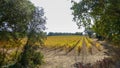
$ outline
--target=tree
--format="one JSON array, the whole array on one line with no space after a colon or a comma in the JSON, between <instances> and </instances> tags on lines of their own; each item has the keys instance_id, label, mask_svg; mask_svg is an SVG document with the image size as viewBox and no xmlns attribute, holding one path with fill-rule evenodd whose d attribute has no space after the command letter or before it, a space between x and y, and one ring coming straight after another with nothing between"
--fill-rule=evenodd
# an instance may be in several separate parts
<instances>
[{"instance_id":1,"label":"tree","mask_svg":"<svg viewBox=\"0 0 120 68\"><path fill-rule=\"evenodd\" d=\"M120 36L120 22L119 24L120 20L120 6L119 8L120 4L120 0L115 0L117 1L111 0L83 0L79 2L78 3L74 1L72 1L73 5L71 8L73 11L74 19L73 17L74 21L76 21L78 26L81 27L79 26L84 26L86 28L92 27L94 31L95 32L101 36L104 37L108 40L119 45L120 43L119 44L120 38L119 40ZM92 22L93 20L94 24Z\"/></svg>"},{"instance_id":2,"label":"tree","mask_svg":"<svg viewBox=\"0 0 120 68\"><path fill-rule=\"evenodd\" d=\"M75 35L82 35L82 32L76 32Z\"/></svg>"},{"instance_id":3,"label":"tree","mask_svg":"<svg viewBox=\"0 0 120 68\"><path fill-rule=\"evenodd\" d=\"M33 5L30 1L26 0L1 0L0 3L0 9L1 7L0 12L0 28L1 34L0 39L4 40L3 39L3 38L2 34L3 35L9 34L4 32L8 32L13 34L11 35L15 35L11 37L15 37L22 36L26 33L27 25L30 21L32 17L32 14L34 10L34 6ZM6 37L8 36L3 36Z\"/></svg>"},{"instance_id":4,"label":"tree","mask_svg":"<svg viewBox=\"0 0 120 68\"><path fill-rule=\"evenodd\" d=\"M0 3L0 9L1 7L0 12L0 41L5 41L3 42L10 41L12 44L11 39L15 41L20 40L18 39L26 37L27 39L27 41L23 48L23 50L21 54L20 53L18 59L14 62L15 64L9 67L19 66L18 67L24 67L26 68L27 66L29 67L32 65L30 64L38 65L36 64L41 64L43 56L39 51L37 53L36 49L38 47L34 45L36 45L36 42L41 44L39 45L42 45L43 44L45 32L44 34L43 30L45 30L45 26L44 26L46 22L46 18L44 16L43 8L37 8L28 0L1 0ZM7 44L5 44L4 46L3 44L3 48L1 48L0 47L0 51L1 49L3 49L2 53L1 51L0 52L0 66L2 66L8 62L6 62L4 63L6 56L6 52L4 52L6 48L4 47L7 46ZM2 45L0 43L0 45L1 47ZM4 57L1 58L1 56L2 56ZM20 43L20 41L17 42ZM19 50L20 49L16 50L19 51ZM24 64L25 62L25 66ZM31 63L32 62L34 63ZM20 66L19 65L20 63Z\"/></svg>"},{"instance_id":5,"label":"tree","mask_svg":"<svg viewBox=\"0 0 120 68\"><path fill-rule=\"evenodd\" d=\"M31 41L34 45L37 41L43 43L42 41L46 34L43 32L46 28L45 26L46 22L46 17L44 15L44 9L41 7L36 7L33 14L33 20L32 18L30 23L29 21L28 27L28 31L27 35L28 39L28 43L31 43Z\"/></svg>"},{"instance_id":6,"label":"tree","mask_svg":"<svg viewBox=\"0 0 120 68\"><path fill-rule=\"evenodd\" d=\"M27 31L27 25L30 21L32 18L32 14L34 10L34 6L33 5L30 1L26 0L1 0L0 3L0 41L5 41L3 42L7 41L7 42L12 40L10 39L14 39L14 41L18 40L20 37L24 37L26 35ZM1 55L1 57L4 56L2 57L4 58L0 58L1 59L0 61L0 65L1 67L4 63L6 56L6 52L8 52L4 50L7 50L4 48L8 45L6 44L4 45L0 44L0 46L2 46L2 48L0 48L1 49L3 49L3 51L0 51Z\"/></svg>"},{"instance_id":7,"label":"tree","mask_svg":"<svg viewBox=\"0 0 120 68\"><path fill-rule=\"evenodd\" d=\"M92 29L88 28L90 29L85 29L85 31L83 32L87 33L90 38L92 38L92 36L94 32L93 33Z\"/></svg>"},{"instance_id":8,"label":"tree","mask_svg":"<svg viewBox=\"0 0 120 68\"><path fill-rule=\"evenodd\" d=\"M28 26L27 41L23 49L23 52L22 52L18 61L13 67L18 67L19 65L23 68L24 66L24 68L28 67L32 68L36 66L37 65L41 65L43 61L43 55L39 52L41 51L36 51L39 50L39 46L36 45L36 43L40 43L40 45L42 45L45 37L45 33L42 31L46 29L45 25L46 21L46 18L44 16L44 12L43 8L36 7L34 12L33 15L33 20L32 18L31 22L29 22Z\"/></svg>"}]
</instances>

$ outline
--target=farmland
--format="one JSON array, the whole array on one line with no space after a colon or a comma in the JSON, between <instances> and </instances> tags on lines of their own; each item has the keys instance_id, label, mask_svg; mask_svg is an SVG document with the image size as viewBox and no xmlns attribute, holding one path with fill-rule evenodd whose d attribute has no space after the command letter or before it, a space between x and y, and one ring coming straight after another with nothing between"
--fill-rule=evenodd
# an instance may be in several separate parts
<instances>
[{"instance_id":1,"label":"farmland","mask_svg":"<svg viewBox=\"0 0 120 68\"><path fill-rule=\"evenodd\" d=\"M69 45L70 46L74 44L78 41L80 40L80 36L48 36L47 40L45 42L45 46L50 47L56 47L57 46L58 47L66 45Z\"/></svg>"},{"instance_id":2,"label":"farmland","mask_svg":"<svg viewBox=\"0 0 120 68\"><path fill-rule=\"evenodd\" d=\"M87 36L73 35L67 35L65 36L47 36L47 37L44 41L44 45L42 45L42 46L39 50L41 51L44 56L44 60L45 64L41 65L41 68L54 68L59 67L66 68L70 68L70 66L78 62L85 63L83 64L87 64L89 63L94 64L98 61L102 60L106 57L110 57L104 54L106 53L103 52L106 52L102 45L96 41L92 39ZM16 54L20 55L19 54L20 50L21 52L22 47L26 42L27 39L25 38L22 39L20 39L20 44L17 43L17 41L16 42L11 40L10 42L13 42L14 44L15 45L18 44L19 46L20 47L16 46L9 47L10 45L14 45L12 44L9 44L9 42L5 43L4 42L0 42L0 44L4 45L7 44L9 45L6 47L5 46L6 50L8 48L8 51L6 51L10 54L7 54L7 56L9 59L6 60L12 60ZM17 53L14 53L18 50L19 48L19 52ZM35 45L39 45L37 42ZM11 57L12 55L13 57L13 58ZM63 63L65 64L62 64Z\"/></svg>"},{"instance_id":3,"label":"farmland","mask_svg":"<svg viewBox=\"0 0 120 68\"><path fill-rule=\"evenodd\" d=\"M99 52L101 48L101 45L99 43L93 42L93 40L88 37L84 36L79 36L75 35L77 36L48 36L47 40L45 42L45 47L55 49L60 49L66 52L67 53L72 52L70 51L74 50L77 52L75 53L80 53L82 48L84 47L87 48L88 52L93 52L93 47L97 49Z\"/></svg>"},{"instance_id":4,"label":"farmland","mask_svg":"<svg viewBox=\"0 0 120 68\"><path fill-rule=\"evenodd\" d=\"M48 36L46 40L45 41L45 48L41 49L42 52L45 56L45 61L47 64L40 66L43 68L50 68L48 67L53 68L59 67L66 68L74 68L69 66L73 65L75 63L80 62L86 64L90 63L92 64L96 63L96 62L101 60L105 58L105 57L109 57L103 52L107 52L103 49L103 46L101 44L86 36L70 35L68 36Z\"/></svg>"},{"instance_id":5,"label":"farmland","mask_svg":"<svg viewBox=\"0 0 120 68\"><path fill-rule=\"evenodd\" d=\"M120 68L120 0L67 0L34 0L1 0L0 3L0 68Z\"/></svg>"}]
</instances>

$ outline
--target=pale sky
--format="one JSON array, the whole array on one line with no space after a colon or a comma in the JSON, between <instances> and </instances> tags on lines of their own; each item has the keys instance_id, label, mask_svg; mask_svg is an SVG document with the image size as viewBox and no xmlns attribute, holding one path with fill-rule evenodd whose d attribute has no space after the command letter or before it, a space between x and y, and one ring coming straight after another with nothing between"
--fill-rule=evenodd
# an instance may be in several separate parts
<instances>
[{"instance_id":1,"label":"pale sky","mask_svg":"<svg viewBox=\"0 0 120 68\"><path fill-rule=\"evenodd\" d=\"M71 15L72 13L71 9L70 11L71 4L70 0L29 0L36 6L43 7L45 12L45 16L47 17L47 22L46 26L48 29L44 31L49 32L71 32L72 33L77 32L81 32L84 30L82 29L78 29L78 27L75 22L71 21L73 20L73 16Z\"/></svg>"}]
</instances>

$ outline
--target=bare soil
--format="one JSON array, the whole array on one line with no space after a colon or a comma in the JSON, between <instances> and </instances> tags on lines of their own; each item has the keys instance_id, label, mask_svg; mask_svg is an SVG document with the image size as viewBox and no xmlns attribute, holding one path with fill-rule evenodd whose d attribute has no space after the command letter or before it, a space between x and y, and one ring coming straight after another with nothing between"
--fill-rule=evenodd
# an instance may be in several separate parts
<instances>
[{"instance_id":1,"label":"bare soil","mask_svg":"<svg viewBox=\"0 0 120 68\"><path fill-rule=\"evenodd\" d=\"M74 65L75 63L80 62L86 64L91 63L89 64L94 64L98 61L100 61L104 59L105 58L109 58L111 57L106 54L108 50L109 49L105 49L102 45L101 48L101 50L99 50L93 45L91 49L91 52L88 52L88 49L86 48L86 44L83 44L82 49L79 54L79 56L76 50L73 50L76 48L72 49L69 53L67 53L63 50L58 48L59 49L52 49L46 48L42 48L41 51L44 55L44 59L45 63L41 65L41 67L39 68L76 68ZM95 40L94 40L95 42L97 41Z\"/></svg>"}]
</instances>

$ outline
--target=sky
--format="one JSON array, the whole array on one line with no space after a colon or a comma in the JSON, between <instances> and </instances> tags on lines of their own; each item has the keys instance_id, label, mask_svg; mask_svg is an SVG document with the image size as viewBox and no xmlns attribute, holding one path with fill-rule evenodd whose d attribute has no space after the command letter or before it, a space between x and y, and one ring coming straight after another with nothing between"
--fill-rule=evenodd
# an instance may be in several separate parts
<instances>
[{"instance_id":1,"label":"sky","mask_svg":"<svg viewBox=\"0 0 120 68\"><path fill-rule=\"evenodd\" d=\"M78 29L78 27L75 22L71 21L73 20L72 10L71 12L70 8L72 5L70 1L71 0L29 0L36 6L43 7L44 9L45 15L47 18L47 24L46 25L47 29L44 31L49 32L68 32L72 33L77 32L81 32L85 29L81 28L83 29Z\"/></svg>"}]
</instances>

